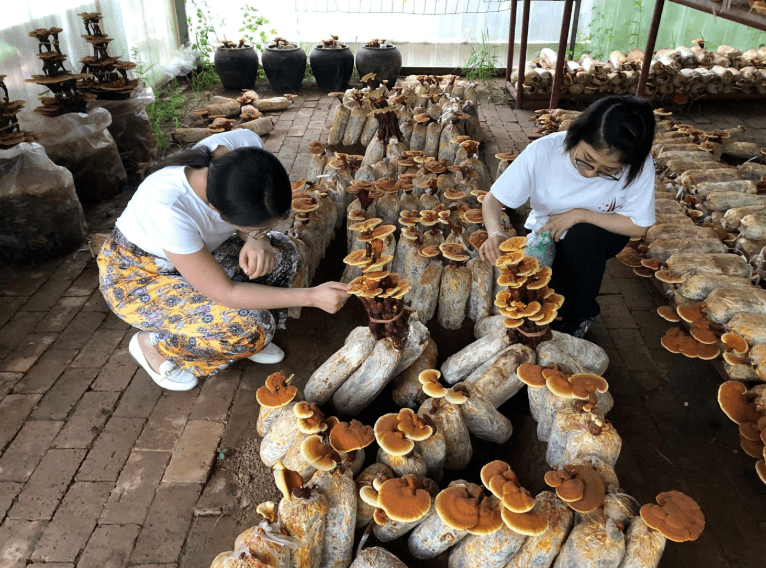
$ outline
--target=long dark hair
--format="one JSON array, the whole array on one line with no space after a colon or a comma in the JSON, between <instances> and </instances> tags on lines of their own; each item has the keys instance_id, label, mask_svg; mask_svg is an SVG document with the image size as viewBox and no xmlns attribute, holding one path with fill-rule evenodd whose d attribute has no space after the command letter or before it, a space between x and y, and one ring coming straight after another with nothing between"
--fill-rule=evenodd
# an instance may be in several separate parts
<instances>
[{"instance_id":1,"label":"long dark hair","mask_svg":"<svg viewBox=\"0 0 766 568\"><path fill-rule=\"evenodd\" d=\"M273 154L260 148L250 147L235 149L217 158L213 158L211 150L204 146L176 152L152 166L152 172L168 166L184 166L194 168L208 168L206 194L208 200L219 212L222 219L234 225L245 227L255 227L285 215L291 209L291 186L288 174L282 164Z\"/></svg>"},{"instance_id":2,"label":"long dark hair","mask_svg":"<svg viewBox=\"0 0 766 568\"><path fill-rule=\"evenodd\" d=\"M625 184L626 187L639 175L650 152L654 136L655 124L652 105L648 100L634 96L626 96L612 95L599 100L591 105L574 120L567 131L564 144L567 151L571 151L579 142L583 140L597 150L609 150L618 153L620 162L628 168Z\"/></svg>"}]
</instances>

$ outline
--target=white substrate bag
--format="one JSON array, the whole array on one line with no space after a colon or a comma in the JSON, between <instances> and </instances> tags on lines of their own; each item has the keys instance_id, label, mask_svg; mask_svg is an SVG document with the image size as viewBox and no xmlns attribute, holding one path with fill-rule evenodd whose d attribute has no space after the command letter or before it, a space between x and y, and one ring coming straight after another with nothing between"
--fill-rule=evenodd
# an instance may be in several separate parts
<instances>
[{"instance_id":1,"label":"white substrate bag","mask_svg":"<svg viewBox=\"0 0 766 568\"><path fill-rule=\"evenodd\" d=\"M625 554L625 540L622 532L601 514L589 516L576 525L565 542L554 564L554 568L618 568Z\"/></svg>"},{"instance_id":2,"label":"white substrate bag","mask_svg":"<svg viewBox=\"0 0 766 568\"><path fill-rule=\"evenodd\" d=\"M76 193L71 171L52 162L41 145L34 143L22 143L6 150L0 150L0 262L17 262L52 257L69 252L83 243L87 234L87 227L82 207Z\"/></svg>"},{"instance_id":3,"label":"white substrate bag","mask_svg":"<svg viewBox=\"0 0 766 568\"><path fill-rule=\"evenodd\" d=\"M55 117L46 117L31 113L25 113L24 123L28 130L38 133L38 141L44 148L52 162L71 170L78 197L82 203L96 202L113 196L121 191L128 177L121 161L117 145L108 128L112 121L109 111L102 108L95 108L85 113L68 113Z\"/></svg>"}]
</instances>

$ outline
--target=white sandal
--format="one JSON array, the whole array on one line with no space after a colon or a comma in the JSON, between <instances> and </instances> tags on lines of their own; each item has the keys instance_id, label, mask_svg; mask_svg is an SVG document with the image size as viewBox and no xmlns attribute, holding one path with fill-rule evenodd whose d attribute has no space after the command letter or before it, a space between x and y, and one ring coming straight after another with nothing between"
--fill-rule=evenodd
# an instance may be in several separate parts
<instances>
[{"instance_id":1,"label":"white sandal","mask_svg":"<svg viewBox=\"0 0 766 568\"><path fill-rule=\"evenodd\" d=\"M165 389L173 391L187 391L196 387L198 383L197 377L190 373L182 369L175 364L169 361L164 361L159 368L159 373L154 371L151 367L142 351L138 338L138 332L131 339L129 343L129 353L138 364L143 368L156 384Z\"/></svg>"},{"instance_id":2,"label":"white sandal","mask_svg":"<svg viewBox=\"0 0 766 568\"><path fill-rule=\"evenodd\" d=\"M281 362L284 358L285 354L284 351L273 343L269 343L259 352L247 357L251 361L262 364L275 364Z\"/></svg>"}]
</instances>

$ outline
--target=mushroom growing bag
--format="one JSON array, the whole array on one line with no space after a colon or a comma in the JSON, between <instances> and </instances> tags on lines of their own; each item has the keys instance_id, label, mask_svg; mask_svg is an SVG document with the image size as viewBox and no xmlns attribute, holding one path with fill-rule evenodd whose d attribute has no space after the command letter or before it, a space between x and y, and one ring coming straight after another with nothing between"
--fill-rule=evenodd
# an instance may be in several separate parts
<instances>
[{"instance_id":1,"label":"mushroom growing bag","mask_svg":"<svg viewBox=\"0 0 766 568\"><path fill-rule=\"evenodd\" d=\"M761 314L766 314L766 290L760 288L753 287L749 288L719 288L711 292L705 301L705 314L708 319L716 323L725 324L735 315L743 312Z\"/></svg>"},{"instance_id":2,"label":"mushroom growing bag","mask_svg":"<svg viewBox=\"0 0 766 568\"><path fill-rule=\"evenodd\" d=\"M264 521L258 525L248 528L237 537L234 544L235 552L247 551L252 557L276 568L289 568L291 563L291 551L299 546L298 542L293 538L282 534L277 524L270 524Z\"/></svg>"},{"instance_id":3,"label":"mushroom growing bag","mask_svg":"<svg viewBox=\"0 0 766 568\"><path fill-rule=\"evenodd\" d=\"M87 234L87 227L82 207L77 197L72 175L66 168L58 166L49 159L43 147L35 143L22 143L6 150L0 150L0 260L4 262L16 262L51 257L69 252L83 243Z\"/></svg>"},{"instance_id":4,"label":"mushroom growing bag","mask_svg":"<svg viewBox=\"0 0 766 568\"><path fill-rule=\"evenodd\" d=\"M135 171L142 164L147 164L156 158L156 138L147 113L147 107L155 101L155 97L151 88L141 88L133 91L128 99L120 100L98 100L91 102L92 106L106 109L111 115L112 121L108 128L109 132L114 137L123 164L127 169Z\"/></svg>"},{"instance_id":5,"label":"mushroom growing bag","mask_svg":"<svg viewBox=\"0 0 766 568\"><path fill-rule=\"evenodd\" d=\"M589 516L576 525L564 543L554 565L554 568L618 568L625 554L625 542L623 533L614 527L608 528L608 522L602 514Z\"/></svg>"},{"instance_id":6,"label":"mushroom growing bag","mask_svg":"<svg viewBox=\"0 0 766 568\"><path fill-rule=\"evenodd\" d=\"M666 542L666 538L661 532L649 528L640 516L634 516L626 533L626 552L620 568L656 568L659 564Z\"/></svg>"},{"instance_id":7,"label":"mushroom growing bag","mask_svg":"<svg viewBox=\"0 0 766 568\"><path fill-rule=\"evenodd\" d=\"M31 113L26 116L24 122L28 129L37 133L39 142L53 162L68 169L72 173L77 194L82 203L94 202L111 197L121 191L127 178L116 143L108 129L112 121L109 111L102 108L95 108L86 113L68 113L55 117L46 117Z\"/></svg>"}]
</instances>

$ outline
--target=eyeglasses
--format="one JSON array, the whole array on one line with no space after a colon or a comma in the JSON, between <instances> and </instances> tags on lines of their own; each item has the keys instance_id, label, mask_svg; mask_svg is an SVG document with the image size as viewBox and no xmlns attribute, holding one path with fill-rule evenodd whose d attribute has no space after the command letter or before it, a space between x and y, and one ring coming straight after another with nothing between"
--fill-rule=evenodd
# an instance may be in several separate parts
<instances>
[{"instance_id":1,"label":"eyeglasses","mask_svg":"<svg viewBox=\"0 0 766 568\"><path fill-rule=\"evenodd\" d=\"M596 167L578 158L576 154L579 147L575 149L574 162L577 168L587 171L592 171L596 169ZM622 173L622 168L616 175L612 175L601 171L597 171L597 176L602 178L614 181L618 181Z\"/></svg>"}]
</instances>

